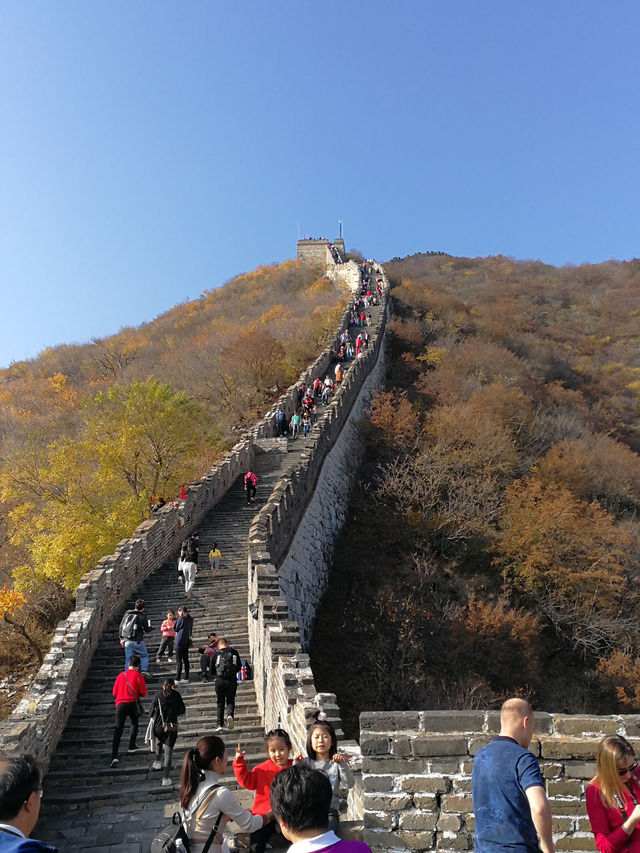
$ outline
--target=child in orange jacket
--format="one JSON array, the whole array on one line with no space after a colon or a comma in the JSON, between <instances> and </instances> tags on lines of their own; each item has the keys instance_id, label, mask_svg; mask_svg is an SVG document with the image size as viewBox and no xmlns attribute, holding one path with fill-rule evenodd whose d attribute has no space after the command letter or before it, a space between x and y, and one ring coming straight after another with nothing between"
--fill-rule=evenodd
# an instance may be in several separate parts
<instances>
[{"instance_id":1,"label":"child in orange jacket","mask_svg":"<svg viewBox=\"0 0 640 853\"><path fill-rule=\"evenodd\" d=\"M269 758L250 770L247 765L244 752L238 742L235 758L232 765L237 782L242 787L256 792L253 805L250 811L256 815L263 815L270 812L270 790L272 781L280 771L291 766L293 762L290 757L292 746L289 735L285 730L278 728L268 732L265 737ZM260 829L252 833L250 839L252 853L264 853L267 843L277 828L275 820L271 820Z\"/></svg>"}]
</instances>

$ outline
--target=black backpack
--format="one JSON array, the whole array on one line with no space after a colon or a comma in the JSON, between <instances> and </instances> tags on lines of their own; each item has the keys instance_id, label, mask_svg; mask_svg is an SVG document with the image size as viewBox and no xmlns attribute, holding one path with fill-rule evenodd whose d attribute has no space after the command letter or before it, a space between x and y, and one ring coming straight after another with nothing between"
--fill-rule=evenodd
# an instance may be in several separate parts
<instances>
[{"instance_id":1,"label":"black backpack","mask_svg":"<svg viewBox=\"0 0 640 853\"><path fill-rule=\"evenodd\" d=\"M195 562L197 558L197 546L196 542L195 537L191 536L183 543L182 550L184 555L183 558L186 562Z\"/></svg>"},{"instance_id":2,"label":"black backpack","mask_svg":"<svg viewBox=\"0 0 640 853\"><path fill-rule=\"evenodd\" d=\"M185 826L185 821L191 817L192 806L183 817L178 811L174 813L170 824L158 833L151 842L150 853L175 853L178 849L176 845L177 838L181 839L184 853L190 853L190 843ZM203 853L207 853L217 833L223 815L221 811L203 849ZM196 805L195 812L208 801L210 795L220 786L216 784L206 790L206 794Z\"/></svg>"},{"instance_id":3,"label":"black backpack","mask_svg":"<svg viewBox=\"0 0 640 853\"><path fill-rule=\"evenodd\" d=\"M132 610L126 612L121 622L119 632L120 638L127 640L135 640L136 634L138 627L138 611Z\"/></svg>"},{"instance_id":4,"label":"black backpack","mask_svg":"<svg viewBox=\"0 0 640 853\"><path fill-rule=\"evenodd\" d=\"M216 667L216 674L217 676L227 680L236 680L237 667L235 661L235 654L232 649L226 648L218 652Z\"/></svg>"}]
</instances>

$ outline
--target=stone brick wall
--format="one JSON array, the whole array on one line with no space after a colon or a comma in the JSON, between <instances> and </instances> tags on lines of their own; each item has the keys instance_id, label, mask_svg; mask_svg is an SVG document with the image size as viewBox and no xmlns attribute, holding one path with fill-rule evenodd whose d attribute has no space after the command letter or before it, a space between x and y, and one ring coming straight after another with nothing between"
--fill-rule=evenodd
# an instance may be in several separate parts
<instances>
[{"instance_id":1,"label":"stone brick wall","mask_svg":"<svg viewBox=\"0 0 640 853\"><path fill-rule=\"evenodd\" d=\"M364 712L360 717L364 802L364 840L375 853L390 850L458 851L473 849L474 816L471 795L471 773L474 754L500 730L499 711L408 711L404 712ZM606 734L622 734L630 740L636 750L640 750L640 715L604 716L573 716L535 711L535 735L529 748L539 759L552 811L554 843L557 851L592 851L596 849L586 813L584 789L596 772L595 757L600 739Z\"/></svg>"},{"instance_id":2,"label":"stone brick wall","mask_svg":"<svg viewBox=\"0 0 640 853\"><path fill-rule=\"evenodd\" d=\"M297 259L308 264L314 264L320 266L329 266L335 264L328 247L329 240L325 239L304 239L297 242Z\"/></svg>"},{"instance_id":3,"label":"stone brick wall","mask_svg":"<svg viewBox=\"0 0 640 853\"><path fill-rule=\"evenodd\" d=\"M359 290L360 284L360 275L358 266L355 261L351 260L346 263L327 268L326 274L329 279L340 282L341 284L355 293Z\"/></svg>"}]
</instances>

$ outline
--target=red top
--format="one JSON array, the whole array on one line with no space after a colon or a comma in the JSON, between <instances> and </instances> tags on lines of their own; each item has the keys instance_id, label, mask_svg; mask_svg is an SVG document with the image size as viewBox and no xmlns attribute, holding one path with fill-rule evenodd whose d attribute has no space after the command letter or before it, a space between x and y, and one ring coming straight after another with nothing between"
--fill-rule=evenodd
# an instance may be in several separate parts
<instances>
[{"instance_id":1,"label":"red top","mask_svg":"<svg viewBox=\"0 0 640 853\"><path fill-rule=\"evenodd\" d=\"M187 497L187 489L183 487L180 490L179 496L180 500L185 500Z\"/></svg>"},{"instance_id":2,"label":"red top","mask_svg":"<svg viewBox=\"0 0 640 853\"><path fill-rule=\"evenodd\" d=\"M640 853L640 825L636 826L630 836L622 829L622 825L631 814L635 806L630 793L625 789L625 817L619 808L607 806L602 802L600 789L595 783L587 787L585 792L587 812L589 817L597 848L602 853L618 853L623 850L627 853ZM635 774L631 782L636 798L640 803L640 788Z\"/></svg>"},{"instance_id":3,"label":"red top","mask_svg":"<svg viewBox=\"0 0 640 853\"><path fill-rule=\"evenodd\" d=\"M147 692L145 680L141 673L133 669L129 669L125 672L121 672L117 677L114 684L113 691L116 706L122 703L133 702L138 698L146 696ZM127 680L131 687L130 691L127 685ZM133 698L131 690L135 695L135 699Z\"/></svg>"},{"instance_id":4,"label":"red top","mask_svg":"<svg viewBox=\"0 0 640 853\"><path fill-rule=\"evenodd\" d=\"M235 758L232 764L235 776L239 785L248 790L255 790L256 794L253 805L250 811L255 815L262 815L270 811L270 790L272 781L279 772L286 768L275 764L270 758L256 766L253 770L249 770L244 757ZM290 758L286 766L289 767L294 763Z\"/></svg>"}]
</instances>

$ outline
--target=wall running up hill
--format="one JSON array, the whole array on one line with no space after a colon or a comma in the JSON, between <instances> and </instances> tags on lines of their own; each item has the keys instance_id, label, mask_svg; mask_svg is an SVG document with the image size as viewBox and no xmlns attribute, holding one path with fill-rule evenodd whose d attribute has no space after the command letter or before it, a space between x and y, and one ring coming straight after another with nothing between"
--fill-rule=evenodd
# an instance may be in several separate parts
<instances>
[{"instance_id":1,"label":"wall running up hill","mask_svg":"<svg viewBox=\"0 0 640 853\"><path fill-rule=\"evenodd\" d=\"M347 308L331 343L267 414L216 466L190 487L182 512L185 527L179 529L177 508L168 507L138 527L132 537L121 541L114 554L102 559L95 568L84 575L78 588L76 609L58 625L50 651L36 677L35 687L0 727L0 744L4 748L38 753L46 764L51 756L91 662L97 643L110 619L121 612L133 592L178 549L186 533L197 528L202 518L212 509L239 475L252 465L255 453L269 448L275 433L275 413L282 407L289 416L297 404L300 384L325 375L337 353L339 333L348 325L349 312ZM266 538L262 539L262 527L252 528L249 546L249 603L259 603L260 623L251 620L251 629L260 624L264 636L258 637L252 629L252 642L256 674L266 665L270 671L256 687L284 683L280 677L271 678L271 669L280 667L275 644L271 653L266 651L272 631L290 639L279 650L296 653L302 648L299 627L289 620L288 604L279 596L279 589L271 588L264 601L258 593L254 559L262 559L256 548L263 542L281 557L311 497L324 460L337 438L372 369L379 363L383 333L386 296L383 317L375 332L375 344L356 364L313 434L313 445L304 464L293 473L290 483L269 504ZM332 694L317 697L306 657L301 655L293 665L297 673L295 691L303 684L305 697L314 704L323 703L340 726ZM277 715L283 716L291 705L291 694L287 686ZM275 708L275 693L265 704L263 695L262 708ZM289 600L293 611L296 606L295 596ZM295 490L295 506L290 500Z\"/></svg>"}]
</instances>

